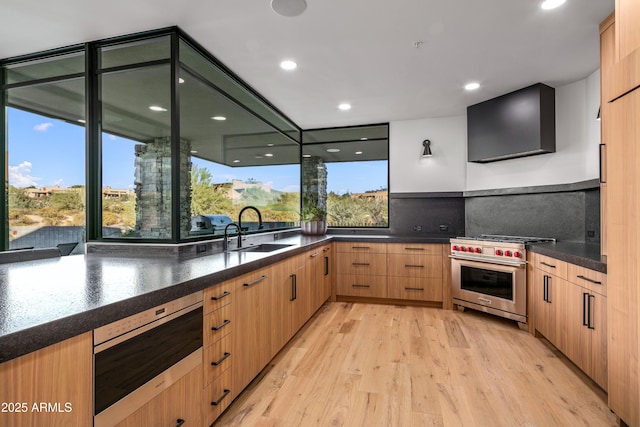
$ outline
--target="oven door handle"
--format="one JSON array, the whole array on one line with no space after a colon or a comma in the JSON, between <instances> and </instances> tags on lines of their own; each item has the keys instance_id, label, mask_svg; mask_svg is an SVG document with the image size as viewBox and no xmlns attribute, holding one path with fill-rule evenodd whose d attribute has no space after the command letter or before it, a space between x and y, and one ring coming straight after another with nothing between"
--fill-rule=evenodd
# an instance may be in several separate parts
<instances>
[{"instance_id":1,"label":"oven door handle","mask_svg":"<svg viewBox=\"0 0 640 427\"><path fill-rule=\"evenodd\" d=\"M454 255L449 255L449 258L459 260L474 261L478 262L494 264L499 265L505 265L509 266L522 267L526 266L527 261L521 261L499 260L490 259L479 257L468 256Z\"/></svg>"}]
</instances>

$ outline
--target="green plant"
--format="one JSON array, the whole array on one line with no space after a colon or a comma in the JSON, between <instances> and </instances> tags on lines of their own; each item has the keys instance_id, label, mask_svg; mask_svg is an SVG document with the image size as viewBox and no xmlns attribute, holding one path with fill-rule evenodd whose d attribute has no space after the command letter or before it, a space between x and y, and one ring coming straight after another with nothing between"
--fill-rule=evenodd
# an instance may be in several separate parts
<instances>
[{"instance_id":1,"label":"green plant","mask_svg":"<svg viewBox=\"0 0 640 427\"><path fill-rule=\"evenodd\" d=\"M306 222L317 221L325 221L327 216L327 211L318 202L317 195L305 195L303 199L303 203L301 215L301 220Z\"/></svg>"}]
</instances>

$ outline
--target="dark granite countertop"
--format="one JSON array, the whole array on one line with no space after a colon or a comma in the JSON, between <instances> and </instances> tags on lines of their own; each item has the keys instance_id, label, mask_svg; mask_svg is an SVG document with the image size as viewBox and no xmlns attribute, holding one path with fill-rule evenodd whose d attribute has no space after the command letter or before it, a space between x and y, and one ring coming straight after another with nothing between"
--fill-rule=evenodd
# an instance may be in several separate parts
<instances>
[{"instance_id":1,"label":"dark granite countertop","mask_svg":"<svg viewBox=\"0 0 640 427\"><path fill-rule=\"evenodd\" d=\"M596 244L573 242L559 242L527 245L527 249L532 252L551 257L600 272L607 273L606 257L601 254L600 249L600 245Z\"/></svg>"},{"instance_id":2,"label":"dark granite countertop","mask_svg":"<svg viewBox=\"0 0 640 427\"><path fill-rule=\"evenodd\" d=\"M330 241L352 241L448 243L450 237L415 237L380 235L334 235L323 236L296 236L280 239L276 242L293 245L270 253L238 252L220 253L186 259L175 257L126 257L89 254L0 265L0 362L37 350L139 312L206 288L243 274L266 266Z\"/></svg>"}]
</instances>

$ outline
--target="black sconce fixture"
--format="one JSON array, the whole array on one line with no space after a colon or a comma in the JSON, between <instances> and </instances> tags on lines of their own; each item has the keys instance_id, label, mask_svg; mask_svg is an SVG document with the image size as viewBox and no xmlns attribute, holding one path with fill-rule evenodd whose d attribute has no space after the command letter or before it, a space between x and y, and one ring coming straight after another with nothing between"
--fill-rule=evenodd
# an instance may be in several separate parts
<instances>
[{"instance_id":1,"label":"black sconce fixture","mask_svg":"<svg viewBox=\"0 0 640 427\"><path fill-rule=\"evenodd\" d=\"M431 141L427 139L422 142L423 147L422 156L423 157L430 157L432 156L432 152L430 147L431 143Z\"/></svg>"},{"instance_id":2,"label":"black sconce fixture","mask_svg":"<svg viewBox=\"0 0 640 427\"><path fill-rule=\"evenodd\" d=\"M598 121L602 120L601 119L601 107L599 107L596 119Z\"/></svg>"}]
</instances>

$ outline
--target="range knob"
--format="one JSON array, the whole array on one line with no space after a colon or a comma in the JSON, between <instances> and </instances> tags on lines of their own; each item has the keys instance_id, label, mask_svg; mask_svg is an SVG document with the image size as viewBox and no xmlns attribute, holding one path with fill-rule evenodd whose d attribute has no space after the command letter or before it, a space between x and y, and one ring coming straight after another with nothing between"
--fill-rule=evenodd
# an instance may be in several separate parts
<instances>
[{"instance_id":1,"label":"range knob","mask_svg":"<svg viewBox=\"0 0 640 427\"><path fill-rule=\"evenodd\" d=\"M456 251L460 249L459 248L457 245L453 245L455 246L452 246L452 250Z\"/></svg>"},{"instance_id":2,"label":"range knob","mask_svg":"<svg viewBox=\"0 0 640 427\"><path fill-rule=\"evenodd\" d=\"M475 249L475 253L482 253L482 252L481 248L477 247Z\"/></svg>"},{"instance_id":3,"label":"range knob","mask_svg":"<svg viewBox=\"0 0 640 427\"><path fill-rule=\"evenodd\" d=\"M496 249L495 251L495 255L497 256L501 256L503 255L503 251L499 249Z\"/></svg>"},{"instance_id":4,"label":"range knob","mask_svg":"<svg viewBox=\"0 0 640 427\"><path fill-rule=\"evenodd\" d=\"M523 255L519 252L517 251L516 250L513 254L514 257L521 258L522 256Z\"/></svg>"},{"instance_id":5,"label":"range knob","mask_svg":"<svg viewBox=\"0 0 640 427\"><path fill-rule=\"evenodd\" d=\"M473 252L474 251L472 247L469 247L467 248L468 252Z\"/></svg>"},{"instance_id":6,"label":"range knob","mask_svg":"<svg viewBox=\"0 0 640 427\"><path fill-rule=\"evenodd\" d=\"M506 256L510 256L508 257L512 256L512 255L511 251L507 250L504 252L505 257Z\"/></svg>"},{"instance_id":7,"label":"range knob","mask_svg":"<svg viewBox=\"0 0 640 427\"><path fill-rule=\"evenodd\" d=\"M460 251L465 252L466 252L466 248L463 246L461 246L460 249Z\"/></svg>"}]
</instances>

